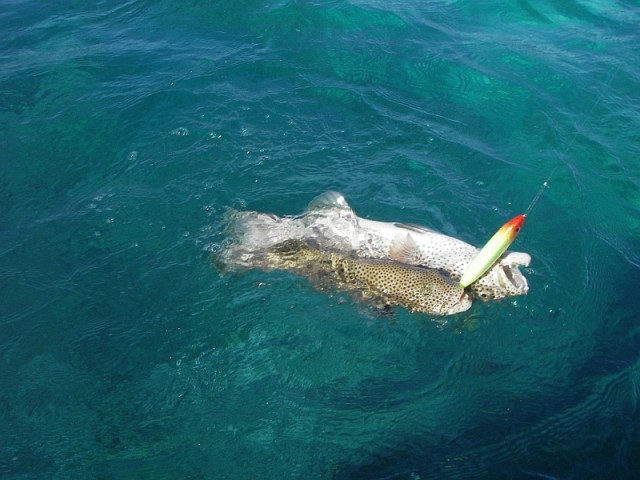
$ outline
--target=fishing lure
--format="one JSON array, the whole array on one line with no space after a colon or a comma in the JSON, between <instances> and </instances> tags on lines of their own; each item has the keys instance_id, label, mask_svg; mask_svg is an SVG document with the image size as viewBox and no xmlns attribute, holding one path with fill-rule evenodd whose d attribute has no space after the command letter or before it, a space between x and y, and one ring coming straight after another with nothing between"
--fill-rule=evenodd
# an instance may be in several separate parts
<instances>
[{"instance_id":1,"label":"fishing lure","mask_svg":"<svg viewBox=\"0 0 640 480\"><path fill-rule=\"evenodd\" d=\"M503 225L485 245L467 268L460 281L460 285L464 288L473 283L491 268L493 264L506 250L515 239L519 232L528 214L540 197L544 189L558 168L557 165L551 172L534 198L527 209L524 214L518 215ZM571 140L565 149L565 153L572 146L579 133L577 129ZM609 85L615 73L617 73L618 67L610 73L606 84ZM603 95L599 95L589 112L593 111L600 101Z\"/></svg>"},{"instance_id":2,"label":"fishing lure","mask_svg":"<svg viewBox=\"0 0 640 480\"><path fill-rule=\"evenodd\" d=\"M527 216L540 197L545 187L548 187L548 182L555 172L555 168L544 183L531 202L524 214L518 215L507 222L498 230L484 246L468 266L460 280L460 286L465 288L476 281L490 269L496 261L507 249L515 239L520 231Z\"/></svg>"},{"instance_id":3,"label":"fishing lure","mask_svg":"<svg viewBox=\"0 0 640 480\"><path fill-rule=\"evenodd\" d=\"M520 214L508 221L495 233L469 265L460 280L460 285L464 288L473 283L492 267L496 261L507 249L515 239L520 231L526 218L526 214Z\"/></svg>"}]
</instances>

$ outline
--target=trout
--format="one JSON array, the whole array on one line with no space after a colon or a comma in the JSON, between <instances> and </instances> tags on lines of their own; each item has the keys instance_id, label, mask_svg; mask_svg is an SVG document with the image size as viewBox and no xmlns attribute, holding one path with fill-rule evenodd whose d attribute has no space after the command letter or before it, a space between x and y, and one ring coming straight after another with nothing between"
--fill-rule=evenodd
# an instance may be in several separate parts
<instances>
[{"instance_id":1,"label":"trout","mask_svg":"<svg viewBox=\"0 0 640 480\"><path fill-rule=\"evenodd\" d=\"M468 310L472 304L470 297L459 284L440 271L400 263L392 260L352 258L333 252L326 252L304 242L292 240L283 242L253 257L252 267L267 271L274 270L284 270L304 276L320 286L333 286L337 289L356 294L367 300L386 305L403 307L412 312L417 312L433 315L451 315Z\"/></svg>"}]
</instances>

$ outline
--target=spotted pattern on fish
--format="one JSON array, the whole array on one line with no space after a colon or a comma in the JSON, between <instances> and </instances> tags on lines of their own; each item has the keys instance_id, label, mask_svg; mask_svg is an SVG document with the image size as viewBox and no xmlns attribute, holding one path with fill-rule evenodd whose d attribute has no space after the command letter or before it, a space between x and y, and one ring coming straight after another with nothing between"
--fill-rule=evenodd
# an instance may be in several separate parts
<instances>
[{"instance_id":1,"label":"spotted pattern on fish","mask_svg":"<svg viewBox=\"0 0 640 480\"><path fill-rule=\"evenodd\" d=\"M461 248L459 240L439 234L432 234L437 241L428 243L424 242L419 247L412 236L416 234L407 233L398 235L391 244L388 251L388 256L394 260L412 265L425 266L446 271L453 280L459 280L479 251L473 247ZM471 285L469 289L478 298L484 301L522 294L527 291L526 281L517 269L506 265L496 264L492 269ZM458 255L453 256L446 253L456 250Z\"/></svg>"},{"instance_id":2,"label":"spotted pattern on fish","mask_svg":"<svg viewBox=\"0 0 640 480\"><path fill-rule=\"evenodd\" d=\"M271 248L264 256L254 257L253 267L268 270L284 270L300 274L317 283L332 283L335 287L347 291L357 291L367 298L382 300L384 304L401 306L412 312L419 312L434 315L449 315L465 311L471 307L472 301L462 288L455 282L439 271L400 263L390 260L350 258L331 252L324 252L303 242L294 240L284 242Z\"/></svg>"},{"instance_id":3,"label":"spotted pattern on fish","mask_svg":"<svg viewBox=\"0 0 640 480\"><path fill-rule=\"evenodd\" d=\"M419 312L436 315L444 315L457 313L467 310L471 305L471 301L460 286L437 271L398 263L393 261L358 259L351 259L332 254L331 259L334 272L341 281L347 284L367 289L385 299L387 303L401 306L413 312Z\"/></svg>"}]
</instances>

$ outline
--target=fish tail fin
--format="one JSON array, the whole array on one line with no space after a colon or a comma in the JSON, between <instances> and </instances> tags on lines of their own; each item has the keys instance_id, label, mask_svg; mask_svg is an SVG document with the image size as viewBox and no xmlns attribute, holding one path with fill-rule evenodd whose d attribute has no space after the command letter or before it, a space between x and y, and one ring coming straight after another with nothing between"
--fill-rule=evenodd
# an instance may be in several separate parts
<instances>
[{"instance_id":1,"label":"fish tail fin","mask_svg":"<svg viewBox=\"0 0 640 480\"><path fill-rule=\"evenodd\" d=\"M298 238L304 237L304 226L300 220L290 217L281 217L271 214L265 214L252 211L240 211L230 210L225 217L226 224L225 231L228 242L220 255L221 260L229 266L249 267L253 266L260 269L258 254L268 250L285 241Z\"/></svg>"},{"instance_id":2,"label":"fish tail fin","mask_svg":"<svg viewBox=\"0 0 640 480\"><path fill-rule=\"evenodd\" d=\"M314 245L298 239L288 239L282 242L263 248L248 248L240 243L229 244L218 254L212 254L210 257L216 268L221 274L252 268L265 271L278 270L287 270L294 271L307 268L312 264L323 260L323 253Z\"/></svg>"},{"instance_id":3,"label":"fish tail fin","mask_svg":"<svg viewBox=\"0 0 640 480\"><path fill-rule=\"evenodd\" d=\"M332 209L338 208L339 209L352 210L343 195L335 191L327 191L314 198L308 205L305 211L305 213L317 210Z\"/></svg>"},{"instance_id":4,"label":"fish tail fin","mask_svg":"<svg viewBox=\"0 0 640 480\"><path fill-rule=\"evenodd\" d=\"M224 220L226 224L224 229L226 240L220 251L210 255L210 259L218 271L222 275L247 268L260 268L263 262L258 254L262 250L271 246L274 242L270 240L268 232L273 231L277 224L278 218L273 216L250 211L239 211L231 209L225 215Z\"/></svg>"},{"instance_id":5,"label":"fish tail fin","mask_svg":"<svg viewBox=\"0 0 640 480\"><path fill-rule=\"evenodd\" d=\"M232 210L225 215L225 219L226 223L225 232L228 238L235 242L240 243L246 246L259 245L263 246L273 235L269 235L269 231L279 230L278 225L281 219L275 215L261 213L250 211L238 211Z\"/></svg>"}]
</instances>

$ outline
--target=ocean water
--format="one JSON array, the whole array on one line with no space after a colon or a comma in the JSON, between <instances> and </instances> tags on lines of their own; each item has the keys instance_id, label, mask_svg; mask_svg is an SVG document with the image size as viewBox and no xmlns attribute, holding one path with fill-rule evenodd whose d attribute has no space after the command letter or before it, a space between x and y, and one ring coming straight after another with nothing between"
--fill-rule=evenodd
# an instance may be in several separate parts
<instances>
[{"instance_id":1,"label":"ocean water","mask_svg":"<svg viewBox=\"0 0 640 480\"><path fill-rule=\"evenodd\" d=\"M452 1L155 1L43 2L7 0L0 10L0 477L8 479L288 479L640 478L640 48L640 6L633 0ZM531 254L529 295L501 302L479 304L444 323L399 309L383 317L341 296L327 295L291 274L254 272L221 277L208 259L223 244L224 213L232 208L298 215L313 197L329 188L342 192L359 215L378 220L418 223L481 246L504 221L523 211L545 181L549 182L513 247Z\"/></svg>"}]
</instances>

